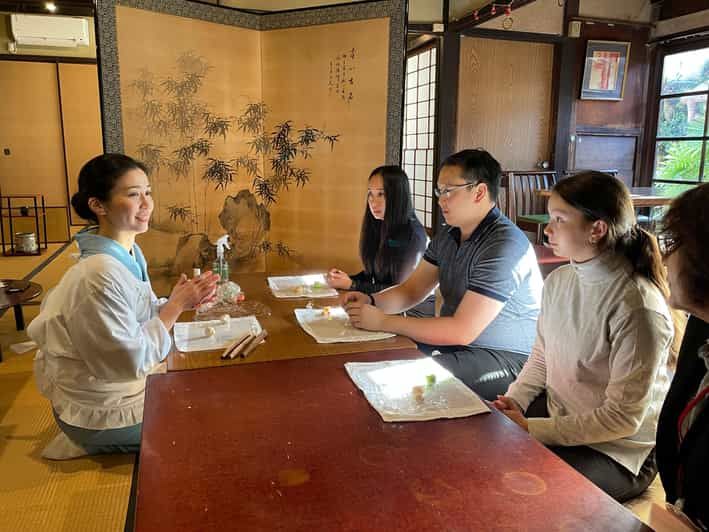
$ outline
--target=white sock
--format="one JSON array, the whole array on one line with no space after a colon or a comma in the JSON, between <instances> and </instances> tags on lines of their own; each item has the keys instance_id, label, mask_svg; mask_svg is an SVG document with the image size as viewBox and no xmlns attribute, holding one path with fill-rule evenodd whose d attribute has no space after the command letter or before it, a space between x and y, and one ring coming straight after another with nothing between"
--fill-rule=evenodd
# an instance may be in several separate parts
<instances>
[{"instance_id":1,"label":"white sock","mask_svg":"<svg viewBox=\"0 0 709 532\"><path fill-rule=\"evenodd\" d=\"M42 458L53 460L66 460L88 455L87 451L82 447L73 442L64 432L60 432L44 449L41 454Z\"/></svg>"}]
</instances>

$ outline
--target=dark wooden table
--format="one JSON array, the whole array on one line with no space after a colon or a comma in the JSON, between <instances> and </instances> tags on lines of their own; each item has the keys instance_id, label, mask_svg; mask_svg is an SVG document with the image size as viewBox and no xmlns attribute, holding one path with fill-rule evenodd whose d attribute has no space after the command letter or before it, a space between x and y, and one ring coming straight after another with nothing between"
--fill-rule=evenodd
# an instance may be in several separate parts
<instances>
[{"instance_id":1,"label":"dark wooden table","mask_svg":"<svg viewBox=\"0 0 709 532\"><path fill-rule=\"evenodd\" d=\"M42 293L42 287L37 283L19 280L3 279L2 282L6 285L0 289L0 310L4 310L12 307L14 312L17 331L24 330L25 326L24 318L21 305L33 299ZM19 287L23 288L18 291L10 291Z\"/></svg>"},{"instance_id":2,"label":"dark wooden table","mask_svg":"<svg viewBox=\"0 0 709 532\"><path fill-rule=\"evenodd\" d=\"M135 527L136 532L216 530L221 531L439 531L533 530L624 531L650 530L626 510L498 412L459 419L409 423L384 423L348 377L342 365L346 362L420 357L415 349L307 359L153 375L148 378L138 480Z\"/></svg>"},{"instance_id":3,"label":"dark wooden table","mask_svg":"<svg viewBox=\"0 0 709 532\"><path fill-rule=\"evenodd\" d=\"M14 312L16 327L18 331L24 330L25 326L22 305L38 296L42 293L42 287L37 283L19 280L3 279L4 287L0 288L0 311L13 307ZM18 291L7 291L10 289L19 287L24 288ZM2 349L0 345L0 361L2 361Z\"/></svg>"},{"instance_id":4,"label":"dark wooden table","mask_svg":"<svg viewBox=\"0 0 709 532\"><path fill-rule=\"evenodd\" d=\"M309 300L316 306L338 305L337 298L299 299L278 299L273 296L267 284L267 277L264 273L234 274L233 280L240 285L248 300L257 301L270 308L272 314L267 317L259 317L259 322L268 332L268 339L244 359L222 360L220 356L224 350L213 351L181 352L175 349L168 357L168 371L174 371L268 361L363 352L375 350L393 350L415 348L415 343L406 337L396 336L388 339L366 342L356 342L320 344L304 331L295 318L294 309L305 307ZM181 316L180 321L191 321L195 313L186 313Z\"/></svg>"}]
</instances>

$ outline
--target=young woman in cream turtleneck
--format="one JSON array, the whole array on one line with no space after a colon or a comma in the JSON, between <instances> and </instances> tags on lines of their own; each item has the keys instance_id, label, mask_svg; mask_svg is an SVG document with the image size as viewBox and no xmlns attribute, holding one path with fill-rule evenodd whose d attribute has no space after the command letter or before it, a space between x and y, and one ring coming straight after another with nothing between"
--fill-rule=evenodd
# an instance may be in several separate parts
<instances>
[{"instance_id":1,"label":"young woman in cream turtleneck","mask_svg":"<svg viewBox=\"0 0 709 532\"><path fill-rule=\"evenodd\" d=\"M553 190L548 207L551 219L545 230L555 254L569 257L572 263L556 270L546 279L537 330L537 338L530 357L517 379L495 403L496 407L577 470L618 501L634 498L648 487L657 471L654 454L655 436L659 411L669 383L666 364L674 332L672 319L666 302L667 286L660 253L655 238L637 226L628 189L616 178L597 172L585 172L560 181Z\"/></svg>"}]
</instances>

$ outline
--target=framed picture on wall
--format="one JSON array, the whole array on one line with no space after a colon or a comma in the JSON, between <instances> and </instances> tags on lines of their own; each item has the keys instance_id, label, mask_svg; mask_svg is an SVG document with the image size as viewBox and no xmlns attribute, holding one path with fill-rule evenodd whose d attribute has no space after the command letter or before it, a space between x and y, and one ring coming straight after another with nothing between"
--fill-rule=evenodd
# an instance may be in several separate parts
<instances>
[{"instance_id":1,"label":"framed picture on wall","mask_svg":"<svg viewBox=\"0 0 709 532\"><path fill-rule=\"evenodd\" d=\"M623 99L623 95L630 49L630 42L588 40L587 45L581 94L581 99L594 100L612 100L619 101Z\"/></svg>"}]
</instances>

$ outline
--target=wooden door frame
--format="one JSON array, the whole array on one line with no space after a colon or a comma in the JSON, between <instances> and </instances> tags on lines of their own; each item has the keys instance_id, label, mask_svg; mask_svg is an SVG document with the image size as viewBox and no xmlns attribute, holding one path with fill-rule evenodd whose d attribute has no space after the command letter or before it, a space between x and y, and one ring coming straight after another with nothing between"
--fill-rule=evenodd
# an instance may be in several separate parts
<instances>
[{"instance_id":1,"label":"wooden door frame","mask_svg":"<svg viewBox=\"0 0 709 532\"><path fill-rule=\"evenodd\" d=\"M425 35L420 37L414 45L406 50L405 61L410 56L423 52L429 49L435 49L436 53L435 84L436 90L434 126L435 129L434 134L433 155L434 155L433 166L432 184L435 188L437 180L437 170L440 164L440 113L441 107L440 88L442 64L441 65L442 44L440 39L434 36ZM426 228L427 234L432 237L439 222L440 213L437 208L435 199L432 195L431 218L431 228ZM404 142L403 133L404 129L402 121L402 139L401 143L402 151L401 167L404 168L405 162L403 158L403 150ZM406 76L407 74L405 65L404 70L404 90L406 90ZM405 110L402 108L402 119L405 120ZM402 97L402 107L404 100ZM425 228L425 219L423 224Z\"/></svg>"},{"instance_id":2,"label":"wooden door frame","mask_svg":"<svg viewBox=\"0 0 709 532\"><path fill-rule=\"evenodd\" d=\"M557 170L560 162L565 170L568 159L568 142L570 126L565 120L560 123L558 117L572 112L573 90L563 91L559 89L574 84L573 71L569 66L575 63L575 47L571 46L576 39L570 39L562 35L546 34L478 28L471 24L463 25L462 20L451 26L442 35L441 50L440 80L438 89L441 105L439 114L441 122L450 126L440 131L437 159L441 161L454 152L457 133L457 118L458 74L460 58L460 38L464 36L512 41L554 44L552 79L552 114L550 121L550 149L551 165ZM570 16L578 14L578 0L567 0L564 9L564 28ZM560 137L563 141L564 147L560 149Z\"/></svg>"}]
</instances>

